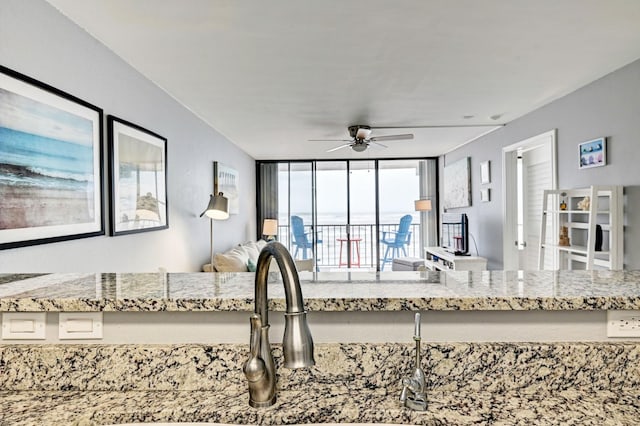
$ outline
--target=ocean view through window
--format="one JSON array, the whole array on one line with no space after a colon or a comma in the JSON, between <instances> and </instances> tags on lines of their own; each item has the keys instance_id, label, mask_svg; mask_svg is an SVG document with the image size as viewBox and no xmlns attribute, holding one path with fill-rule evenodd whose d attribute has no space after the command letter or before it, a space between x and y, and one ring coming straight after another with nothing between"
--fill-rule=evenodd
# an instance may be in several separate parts
<instances>
[{"instance_id":1,"label":"ocean view through window","mask_svg":"<svg viewBox=\"0 0 640 426\"><path fill-rule=\"evenodd\" d=\"M278 219L278 238L297 257L313 258L315 269L325 271L348 268L380 270L385 246L379 242L384 233L389 236L396 232L401 218L407 215L411 216L410 235L403 248L409 257L423 257L423 247L437 244L437 202L436 159L291 161L258 161L258 220L269 218ZM414 200L428 197L433 200L434 210L430 212L418 212L414 210ZM298 242L300 235L294 235L291 217L301 218L304 233L303 240ZM300 248L304 245L308 248L305 254Z\"/></svg>"}]
</instances>

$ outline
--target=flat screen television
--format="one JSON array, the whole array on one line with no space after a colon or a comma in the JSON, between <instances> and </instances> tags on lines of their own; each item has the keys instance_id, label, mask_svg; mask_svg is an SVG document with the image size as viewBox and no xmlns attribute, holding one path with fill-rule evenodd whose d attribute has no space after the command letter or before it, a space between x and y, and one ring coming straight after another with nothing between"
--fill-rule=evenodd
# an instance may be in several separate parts
<instances>
[{"instance_id":1,"label":"flat screen television","mask_svg":"<svg viewBox=\"0 0 640 426\"><path fill-rule=\"evenodd\" d=\"M443 249L456 255L464 255L468 254L469 248L469 244L468 219L466 214L462 213L444 213L442 217L442 242L441 246Z\"/></svg>"}]
</instances>

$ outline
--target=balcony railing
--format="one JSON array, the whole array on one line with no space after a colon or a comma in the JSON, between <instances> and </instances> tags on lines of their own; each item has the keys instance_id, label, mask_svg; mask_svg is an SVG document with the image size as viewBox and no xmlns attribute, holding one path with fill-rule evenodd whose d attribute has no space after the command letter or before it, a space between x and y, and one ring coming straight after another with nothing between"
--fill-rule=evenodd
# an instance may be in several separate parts
<instances>
[{"instance_id":1,"label":"balcony railing","mask_svg":"<svg viewBox=\"0 0 640 426\"><path fill-rule=\"evenodd\" d=\"M347 263L347 241L341 242L340 239L347 240L347 225L341 224L326 224L317 226L318 232L317 236L318 240L316 255L312 255L310 250L307 257L314 257L317 261L317 268L332 268L345 267ZM351 251L352 267L359 267L353 263L358 261L356 250L359 250L360 262L359 268L375 268L377 259L376 250L376 224L357 224L350 226ZM408 257L421 257L419 236L420 224L412 224L410 228L411 235L409 242L405 247ZM291 243L289 226L278 226L278 241L286 245L293 255L295 251L295 245ZM380 224L380 239L383 232L396 232L398 228L398 223L392 224ZM380 243L380 261L384 258L386 244ZM311 226L305 226L305 231L311 239ZM297 257L301 258L303 254L299 253ZM390 264L385 267L390 270Z\"/></svg>"}]
</instances>

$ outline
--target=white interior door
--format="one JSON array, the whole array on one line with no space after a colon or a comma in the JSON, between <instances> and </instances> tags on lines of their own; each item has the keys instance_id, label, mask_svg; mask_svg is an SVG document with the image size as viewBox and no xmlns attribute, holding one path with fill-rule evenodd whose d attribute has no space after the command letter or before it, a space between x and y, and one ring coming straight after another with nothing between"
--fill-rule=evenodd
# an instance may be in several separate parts
<instances>
[{"instance_id":1,"label":"white interior door","mask_svg":"<svg viewBox=\"0 0 640 426\"><path fill-rule=\"evenodd\" d=\"M542 189L556 189L557 185L556 141L556 131L552 130L503 148L503 220L504 224L503 233L503 266L505 270L538 269L538 248L542 208ZM520 196L521 202L517 202Z\"/></svg>"},{"instance_id":2,"label":"white interior door","mask_svg":"<svg viewBox=\"0 0 640 426\"><path fill-rule=\"evenodd\" d=\"M526 270L538 270L538 249L540 241L541 219L543 193L544 189L552 189L553 183L552 175L553 171L551 166L552 154L550 144L544 144L529 150L521 151L522 165L522 230L524 241L520 241L519 254L519 269ZM553 235L553 224L548 221L547 226L547 235ZM553 260L548 255L545 259L545 269L552 269L546 267L548 262L553 266Z\"/></svg>"}]
</instances>

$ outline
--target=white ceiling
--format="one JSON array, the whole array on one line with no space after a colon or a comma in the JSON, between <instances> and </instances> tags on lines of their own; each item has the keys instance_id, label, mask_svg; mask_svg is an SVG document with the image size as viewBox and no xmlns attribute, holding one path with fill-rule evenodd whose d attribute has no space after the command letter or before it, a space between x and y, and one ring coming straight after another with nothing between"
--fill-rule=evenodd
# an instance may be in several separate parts
<instances>
[{"instance_id":1,"label":"white ceiling","mask_svg":"<svg viewBox=\"0 0 640 426\"><path fill-rule=\"evenodd\" d=\"M284 0L47 0L54 6L255 159L334 158L367 158L441 155L491 129L491 127L470 127L455 129L419 129L411 126L450 125L491 125L507 123L604 75L640 58L640 0L328 0L314 1ZM357 153L346 148L327 155L326 151L340 142L311 142L307 139L348 139L347 125L363 124L375 127L408 127L404 129L374 129L372 136L414 132L415 140L384 143L390 147Z\"/></svg>"}]
</instances>

